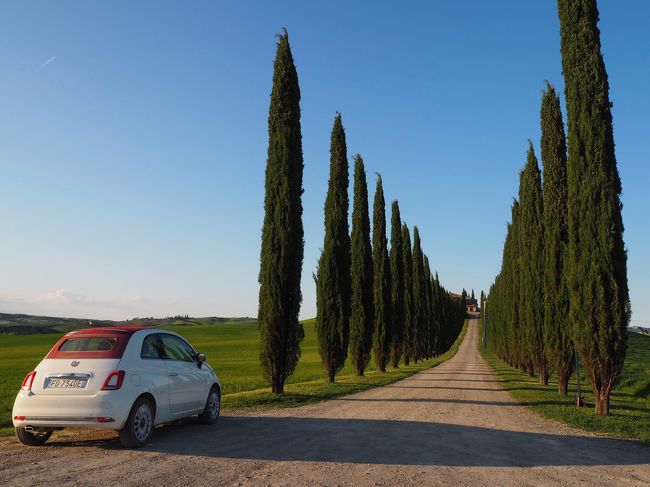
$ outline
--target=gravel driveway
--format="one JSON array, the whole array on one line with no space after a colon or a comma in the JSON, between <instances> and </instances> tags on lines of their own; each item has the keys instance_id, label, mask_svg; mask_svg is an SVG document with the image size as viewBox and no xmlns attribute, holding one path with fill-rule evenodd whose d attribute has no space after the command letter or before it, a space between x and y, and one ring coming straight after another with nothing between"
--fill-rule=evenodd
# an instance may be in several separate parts
<instances>
[{"instance_id":1,"label":"gravel driveway","mask_svg":"<svg viewBox=\"0 0 650 487\"><path fill-rule=\"evenodd\" d=\"M152 485L169 487L180 485L498 485L650 485L650 448L634 442L608 439L581 432L540 417L514 402L510 395L499 388L498 380L477 350L478 321L472 320L465 338L456 356L447 362L389 386L301 408L272 410L256 414L246 413L223 416L217 425L206 427L192 422L159 427L147 447L131 451L120 448L115 434L89 431L56 433L44 447L25 448L12 439L0 440L0 484L19 485L59 484L90 485Z\"/></svg>"}]
</instances>

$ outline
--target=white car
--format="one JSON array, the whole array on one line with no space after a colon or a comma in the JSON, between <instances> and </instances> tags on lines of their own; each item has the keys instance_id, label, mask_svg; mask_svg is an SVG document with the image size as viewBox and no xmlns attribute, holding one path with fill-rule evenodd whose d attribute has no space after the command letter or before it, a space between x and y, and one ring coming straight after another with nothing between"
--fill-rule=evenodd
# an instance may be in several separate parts
<instances>
[{"instance_id":1,"label":"white car","mask_svg":"<svg viewBox=\"0 0 650 487\"><path fill-rule=\"evenodd\" d=\"M63 336L35 369L26 376L15 401L12 413L13 423L18 439L25 445L40 445L47 441L54 430L77 427L110 429L118 431L121 443L128 447L142 447L149 440L155 425L197 414L203 423L212 424L217 421L220 411L221 387L216 374L206 362L206 355L197 352L180 335L168 331L135 327L102 327L73 331Z\"/></svg>"}]
</instances>

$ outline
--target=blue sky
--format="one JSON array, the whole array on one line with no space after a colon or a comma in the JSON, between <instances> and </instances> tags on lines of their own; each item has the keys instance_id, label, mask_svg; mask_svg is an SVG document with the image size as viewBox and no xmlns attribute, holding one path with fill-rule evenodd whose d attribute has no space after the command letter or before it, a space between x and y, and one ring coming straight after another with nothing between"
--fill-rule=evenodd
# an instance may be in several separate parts
<instances>
[{"instance_id":1,"label":"blue sky","mask_svg":"<svg viewBox=\"0 0 650 487\"><path fill-rule=\"evenodd\" d=\"M546 78L563 91L558 26L555 1L441 2L124 2L5 2L0 10L0 134L0 205L0 311L118 319L137 316L194 315L256 315L268 108L276 34L287 27L302 90L305 249L302 318L315 315L315 293L312 277L323 239L323 208L329 167L329 135L336 110L342 112L350 159L359 152L365 159L372 199L376 171L382 174L387 202L399 199L403 220L420 228L424 249L448 290L487 289L499 270L505 230L529 138L539 147L539 103ZM623 187L624 218L633 319L649 323L650 266L648 118L650 111L650 1L600 1L601 37L611 88L617 156Z\"/></svg>"}]
</instances>

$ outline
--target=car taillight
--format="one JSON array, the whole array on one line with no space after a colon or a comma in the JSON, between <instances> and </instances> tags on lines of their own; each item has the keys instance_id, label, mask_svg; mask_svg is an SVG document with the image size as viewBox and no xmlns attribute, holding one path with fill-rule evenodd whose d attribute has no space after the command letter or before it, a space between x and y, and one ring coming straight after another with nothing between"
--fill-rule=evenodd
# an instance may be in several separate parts
<instances>
[{"instance_id":1,"label":"car taillight","mask_svg":"<svg viewBox=\"0 0 650 487\"><path fill-rule=\"evenodd\" d=\"M21 389L27 391L31 391L32 386L36 373L36 371L32 371L25 377L22 383Z\"/></svg>"},{"instance_id":2,"label":"car taillight","mask_svg":"<svg viewBox=\"0 0 650 487\"><path fill-rule=\"evenodd\" d=\"M121 388L125 375L125 371L121 370L117 370L111 372L107 377L101 389L102 390L117 390Z\"/></svg>"}]
</instances>

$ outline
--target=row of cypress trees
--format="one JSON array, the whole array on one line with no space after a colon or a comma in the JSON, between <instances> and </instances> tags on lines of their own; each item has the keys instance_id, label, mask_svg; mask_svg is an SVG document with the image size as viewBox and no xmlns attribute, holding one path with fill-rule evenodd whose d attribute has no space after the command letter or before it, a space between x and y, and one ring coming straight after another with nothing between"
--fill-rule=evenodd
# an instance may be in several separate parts
<instances>
[{"instance_id":1,"label":"row of cypress trees","mask_svg":"<svg viewBox=\"0 0 650 487\"><path fill-rule=\"evenodd\" d=\"M600 34L597 26L598 12L595 0L558 0L568 128L568 154L559 98L549 83L542 97L541 114L541 152L544 171L543 184L532 144L528 151L527 162L520 175L519 199L514 201L503 252L502 268L489 292L486 324L490 348L506 361L528 371L529 376L538 371L541 384L547 384L550 370L557 374L559 393L565 396L572 371L574 347L581 357L594 393L596 414L608 415L610 392L619 379L625 356L630 310L620 197L621 185L615 158L608 80L600 48Z\"/></svg>"},{"instance_id":2,"label":"row of cypress trees","mask_svg":"<svg viewBox=\"0 0 650 487\"><path fill-rule=\"evenodd\" d=\"M465 300L452 300L430 271L428 260L422 253L418 229L414 227L414 245L411 249L409 228L402 224L397 201L392 206L390 257L386 236L385 204L381 177L378 177L374 201L372 247L370 241L370 227L366 175L362 157L355 155L354 198L351 236L348 227L348 168L346 140L340 114L336 115L332 132L330 157L330 176L325 206L325 241L315 276L317 292L317 328L320 354L329 380L333 381L349 355L358 373L363 374L373 354L380 370L385 371L389 361L396 367L403 355L405 364L432 356L449 348L462 328L465 311ZM278 37L268 121L269 142L265 178L265 209L260 260L258 317L261 336L260 359L264 376L269 381L273 393L283 393L286 379L293 373L300 357L300 344L305 334L298 317L302 297L300 287L304 247L304 235L302 221L302 191L303 161L300 116L300 88L286 30Z\"/></svg>"},{"instance_id":3,"label":"row of cypress trees","mask_svg":"<svg viewBox=\"0 0 650 487\"><path fill-rule=\"evenodd\" d=\"M347 145L341 115L337 112L332 129L330 152L330 175L324 210L325 235L323 248L316 274L317 307L316 328L321 359L329 380L334 381L337 372L342 369L349 354L357 373L363 375L372 355L378 369L384 372L389 364L396 368L403 356L405 364L434 356L447 350L460 332L465 314L465 293L459 301L451 298L431 272L428 256L423 255L418 227L414 227L412 248L409 228L401 219L398 200L393 201L391 207L390 253L388 249L385 202L382 177L378 174L373 204L372 246L371 241L367 182L363 158L357 154L354 159L354 196L351 238L348 233L348 174Z\"/></svg>"}]
</instances>

